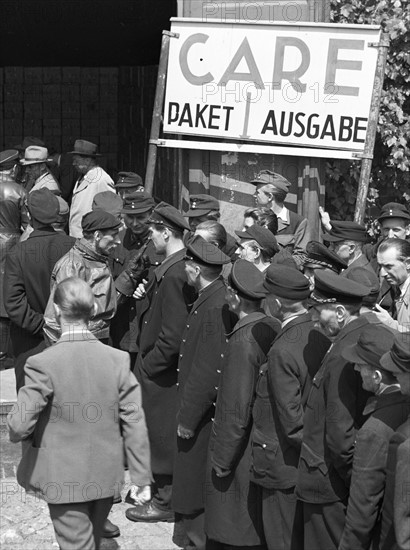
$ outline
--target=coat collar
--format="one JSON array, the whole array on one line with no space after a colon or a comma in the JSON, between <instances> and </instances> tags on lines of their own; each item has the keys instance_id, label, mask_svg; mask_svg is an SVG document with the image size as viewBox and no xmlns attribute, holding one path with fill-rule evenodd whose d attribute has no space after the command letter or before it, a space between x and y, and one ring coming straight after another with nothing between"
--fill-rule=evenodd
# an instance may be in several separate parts
<instances>
[{"instance_id":1,"label":"coat collar","mask_svg":"<svg viewBox=\"0 0 410 550\"><path fill-rule=\"evenodd\" d=\"M157 267L154 271L157 282L163 277L170 267L183 260L185 256L186 249L184 248L172 254L168 257L164 259L161 265Z\"/></svg>"},{"instance_id":2,"label":"coat collar","mask_svg":"<svg viewBox=\"0 0 410 550\"><path fill-rule=\"evenodd\" d=\"M80 238L82 239L77 240L74 246L78 250L89 259L97 261L104 263L108 266L108 256L103 256L105 255L100 254L93 249L84 238Z\"/></svg>"},{"instance_id":3,"label":"coat collar","mask_svg":"<svg viewBox=\"0 0 410 550\"><path fill-rule=\"evenodd\" d=\"M401 394L400 389L394 386L390 388L386 388L384 392L377 396L370 397L366 404L363 415L368 415L376 411L393 405L404 404L410 404L410 397L406 395Z\"/></svg>"},{"instance_id":4,"label":"coat collar","mask_svg":"<svg viewBox=\"0 0 410 550\"><path fill-rule=\"evenodd\" d=\"M43 226L42 228L34 229L29 236L27 240L30 239L38 237L44 237L57 234L57 233L51 226L49 227Z\"/></svg>"},{"instance_id":5,"label":"coat collar","mask_svg":"<svg viewBox=\"0 0 410 550\"><path fill-rule=\"evenodd\" d=\"M254 323L263 319L268 318L268 317L264 311L257 311L249 314L238 321L231 332L227 335L230 336L242 328L246 326Z\"/></svg>"},{"instance_id":6,"label":"coat collar","mask_svg":"<svg viewBox=\"0 0 410 550\"><path fill-rule=\"evenodd\" d=\"M355 319L347 324L341 331L336 338L334 342L334 344L338 343L353 331L354 331L363 327L368 324L368 320L364 317L359 316L357 319Z\"/></svg>"},{"instance_id":7,"label":"coat collar","mask_svg":"<svg viewBox=\"0 0 410 550\"><path fill-rule=\"evenodd\" d=\"M277 339L283 335L289 330L298 325L306 323L311 321L311 312L307 311L295 317L285 325L277 336L276 339Z\"/></svg>"},{"instance_id":8,"label":"coat collar","mask_svg":"<svg viewBox=\"0 0 410 550\"><path fill-rule=\"evenodd\" d=\"M219 290L225 287L222 277L218 277L218 278L206 287L201 293L197 299L194 303L192 309L193 310L197 309L200 305Z\"/></svg>"},{"instance_id":9,"label":"coat collar","mask_svg":"<svg viewBox=\"0 0 410 550\"><path fill-rule=\"evenodd\" d=\"M82 331L65 332L54 345L58 345L59 343L81 341L94 342L99 340L87 329L86 329Z\"/></svg>"}]
</instances>

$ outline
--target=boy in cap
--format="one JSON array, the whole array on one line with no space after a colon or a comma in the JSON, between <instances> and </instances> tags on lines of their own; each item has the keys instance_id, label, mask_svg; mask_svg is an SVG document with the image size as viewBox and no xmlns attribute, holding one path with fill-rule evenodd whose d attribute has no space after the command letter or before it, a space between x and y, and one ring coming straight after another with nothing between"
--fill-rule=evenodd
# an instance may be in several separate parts
<instances>
[{"instance_id":1,"label":"boy in cap","mask_svg":"<svg viewBox=\"0 0 410 550\"><path fill-rule=\"evenodd\" d=\"M354 364L362 379L363 388L376 396L369 400L363 414L370 415L357 433L356 437L350 491L345 524L338 550L367 549L373 546L383 547L384 540L380 540L380 526L379 522L383 502L386 479L389 441L397 429L407 418L410 413L410 397L400 394L400 387L392 373L382 367L380 359L393 345L394 333L382 325L368 325L361 333L357 342L343 349L342 356L348 361Z\"/></svg>"},{"instance_id":2,"label":"boy in cap","mask_svg":"<svg viewBox=\"0 0 410 550\"><path fill-rule=\"evenodd\" d=\"M81 278L89 284L96 296L96 309L89 322L89 330L104 343L108 342L110 321L116 312L117 301L115 288L108 260L110 254L119 242L119 229L122 223L114 216L104 211L90 211L83 216L82 223L83 237L75 242L74 247L55 264L51 277L50 295L44 316L45 323L44 332L51 343L56 341L60 335L60 328L55 315L55 309L53 305L53 297L55 289L59 282L69 277L75 276Z\"/></svg>"},{"instance_id":3,"label":"boy in cap","mask_svg":"<svg viewBox=\"0 0 410 550\"><path fill-rule=\"evenodd\" d=\"M181 213L169 204L162 202L153 210L148 221L150 229L150 237L157 253L165 255L162 264L156 268L147 284L140 284L134 294L137 299L142 299L139 323L140 330L138 343L139 349L134 371L141 385L143 403L150 440L152 468L155 483L153 499L149 504L127 510L127 517L133 521L174 521L174 514L171 508L173 464L176 444L175 429L175 418L177 410L177 388L179 349L182 335L185 330L190 307L195 299L195 290L188 284L185 271L185 250L182 233L190 228Z\"/></svg>"},{"instance_id":4,"label":"boy in cap","mask_svg":"<svg viewBox=\"0 0 410 550\"><path fill-rule=\"evenodd\" d=\"M221 372L217 385L219 389L216 404L215 419L212 426L205 496L205 528L208 538L220 544L221 548L230 547L265 548L263 530L261 523L261 493L259 488L250 482L249 471L251 447L250 436L253 424L251 412L255 397L255 389L259 371L266 358L270 346L281 327L277 320L267 316L261 308L261 302L266 293L266 289L260 287L263 281L263 276L257 268L249 262L239 259L233 265L229 276L225 299L231 311L238 316L238 321L227 336L227 344L222 358L217 367Z\"/></svg>"},{"instance_id":5,"label":"boy in cap","mask_svg":"<svg viewBox=\"0 0 410 550\"><path fill-rule=\"evenodd\" d=\"M381 550L388 550L392 549L405 550L410 547L410 502L408 498L408 489L410 477L410 414L390 440L385 495L383 506L381 522ZM405 396L410 397L410 335L401 334L396 336L391 350L382 356L380 363L381 367L393 374L400 386L401 393Z\"/></svg>"},{"instance_id":6,"label":"boy in cap","mask_svg":"<svg viewBox=\"0 0 410 550\"><path fill-rule=\"evenodd\" d=\"M75 141L74 150L69 153L73 155L73 166L77 170L79 177L74 188L71 202L69 228L70 235L78 238L82 238L82 219L85 214L91 211L93 199L96 194L103 191L115 192L113 179L98 165L97 159L101 156L97 151L97 145L88 141L79 139Z\"/></svg>"},{"instance_id":7,"label":"boy in cap","mask_svg":"<svg viewBox=\"0 0 410 550\"><path fill-rule=\"evenodd\" d=\"M310 297L314 301L312 319L319 323L324 333L332 340L333 344L323 361L313 380L305 411L302 446L298 469L296 494L301 503L304 527L304 547L317 550L328 550L337 549L343 530L351 476L355 436L356 430L362 425L362 414L368 395L362 388L358 376L350 362L345 360L341 353L346 346L356 342L368 321L359 316L363 297L369 293L365 286L333 273L318 271L315 275L315 288Z\"/></svg>"},{"instance_id":8,"label":"boy in cap","mask_svg":"<svg viewBox=\"0 0 410 550\"><path fill-rule=\"evenodd\" d=\"M193 303L182 338L179 355L178 372L177 448L174 462L173 477L172 510L181 516L188 537L193 548L205 550L204 513L203 490L205 479L207 454L219 378L222 358L226 344L225 335L231 331L236 321L236 316L228 311L225 301L225 286L221 276L223 266L230 263L230 259L215 245L198 236L189 241L185 256L185 270L187 281L198 293L198 299Z\"/></svg>"},{"instance_id":9,"label":"boy in cap","mask_svg":"<svg viewBox=\"0 0 410 550\"><path fill-rule=\"evenodd\" d=\"M254 197L257 206L270 208L276 215L278 219L278 230L276 236L279 245L290 249L297 264L301 265L300 255L304 253L307 244L310 240L311 229L307 219L289 210L284 204L291 184L287 179L280 175L269 170L262 170L250 183L256 186Z\"/></svg>"},{"instance_id":10,"label":"boy in cap","mask_svg":"<svg viewBox=\"0 0 410 550\"><path fill-rule=\"evenodd\" d=\"M296 507L295 487L297 478L297 468L301 449L304 426L303 420L304 410L313 378L317 371L330 345L330 340L317 329L306 306L306 302L310 294L310 283L303 274L293 268L273 265L267 269L263 282L258 288L263 288L277 301L282 321L282 329L274 341L268 354L266 363L262 366L256 390L256 398L253 410L255 428L252 438L251 480L262 488L262 515L266 542L269 550L289 550L303 547L303 539Z\"/></svg>"},{"instance_id":11,"label":"boy in cap","mask_svg":"<svg viewBox=\"0 0 410 550\"><path fill-rule=\"evenodd\" d=\"M127 172L123 171L118 173L118 179L115 185L115 189L117 194L123 199L128 195L137 192L144 192L144 187L143 182L141 176L133 172Z\"/></svg>"},{"instance_id":12,"label":"boy in cap","mask_svg":"<svg viewBox=\"0 0 410 550\"><path fill-rule=\"evenodd\" d=\"M74 246L75 239L63 233L56 232L52 226L57 220L59 213L59 202L57 196L48 189L44 188L29 194L28 205L33 230L25 242L16 243L11 252L6 258L4 288L4 305L11 322L10 333L12 348L15 359L15 369L17 390L24 384L24 365L27 358L41 350L44 346L43 330L44 320L43 316L46 308L50 293L50 277L56 262Z\"/></svg>"}]
</instances>

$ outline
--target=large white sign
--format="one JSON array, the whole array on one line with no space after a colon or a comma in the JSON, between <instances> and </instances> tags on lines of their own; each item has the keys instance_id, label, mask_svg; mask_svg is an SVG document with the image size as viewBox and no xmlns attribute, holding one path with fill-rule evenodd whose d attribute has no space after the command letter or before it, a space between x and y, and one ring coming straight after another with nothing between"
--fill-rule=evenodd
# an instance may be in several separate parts
<instances>
[{"instance_id":1,"label":"large white sign","mask_svg":"<svg viewBox=\"0 0 410 550\"><path fill-rule=\"evenodd\" d=\"M225 142L245 141L265 145L277 144L354 152L359 153L363 151L373 88L380 36L379 26L357 25L311 24L210 22L192 19L172 19L171 31L179 36L170 38L170 43L163 122L163 132L219 139Z\"/></svg>"}]
</instances>

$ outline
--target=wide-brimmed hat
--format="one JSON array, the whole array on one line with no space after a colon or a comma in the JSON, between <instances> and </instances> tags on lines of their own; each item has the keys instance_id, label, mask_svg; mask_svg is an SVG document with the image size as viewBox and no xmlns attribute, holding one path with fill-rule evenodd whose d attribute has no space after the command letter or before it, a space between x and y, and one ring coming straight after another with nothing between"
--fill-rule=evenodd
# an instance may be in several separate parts
<instances>
[{"instance_id":1,"label":"wide-brimmed hat","mask_svg":"<svg viewBox=\"0 0 410 550\"><path fill-rule=\"evenodd\" d=\"M342 349L341 355L346 360L352 363L361 364L367 364L374 367L378 367L381 357L391 349L394 341L394 335L393 331L384 325L368 324L360 334L357 342Z\"/></svg>"},{"instance_id":2,"label":"wide-brimmed hat","mask_svg":"<svg viewBox=\"0 0 410 550\"><path fill-rule=\"evenodd\" d=\"M48 149L44 147L38 146L30 146L25 149L24 158L19 161L23 165L27 165L43 163L50 162L53 160L48 157Z\"/></svg>"},{"instance_id":3,"label":"wide-brimmed hat","mask_svg":"<svg viewBox=\"0 0 410 550\"><path fill-rule=\"evenodd\" d=\"M96 144L85 140L79 139L74 142L74 150L69 152L71 154L92 157L98 157L102 155L97 152L98 148Z\"/></svg>"},{"instance_id":4,"label":"wide-brimmed hat","mask_svg":"<svg viewBox=\"0 0 410 550\"><path fill-rule=\"evenodd\" d=\"M380 360L380 365L385 369L395 374L410 373L410 333L401 333L396 335L391 350L384 354Z\"/></svg>"}]
</instances>

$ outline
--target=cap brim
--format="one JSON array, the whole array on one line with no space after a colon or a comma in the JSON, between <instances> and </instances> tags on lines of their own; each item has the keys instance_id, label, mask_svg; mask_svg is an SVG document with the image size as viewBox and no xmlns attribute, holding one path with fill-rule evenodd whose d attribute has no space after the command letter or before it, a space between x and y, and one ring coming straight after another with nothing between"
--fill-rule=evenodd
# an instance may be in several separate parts
<instances>
[{"instance_id":1,"label":"cap brim","mask_svg":"<svg viewBox=\"0 0 410 550\"><path fill-rule=\"evenodd\" d=\"M250 239L255 240L255 238L251 236L246 232L237 230L235 230L235 233L239 238L244 239Z\"/></svg>"},{"instance_id":2,"label":"cap brim","mask_svg":"<svg viewBox=\"0 0 410 550\"><path fill-rule=\"evenodd\" d=\"M270 292L265 285L263 279L262 281L258 283L253 287L253 291L256 293L260 293L266 296Z\"/></svg>"},{"instance_id":3,"label":"cap brim","mask_svg":"<svg viewBox=\"0 0 410 550\"><path fill-rule=\"evenodd\" d=\"M356 344L352 344L344 348L341 353L342 357L347 361L351 363L363 364L367 363L357 354L356 348Z\"/></svg>"},{"instance_id":4,"label":"cap brim","mask_svg":"<svg viewBox=\"0 0 410 550\"><path fill-rule=\"evenodd\" d=\"M405 221L410 222L410 215L406 215L406 214L402 212L400 213L398 212L391 215L384 215L377 217L378 221L394 218L407 220Z\"/></svg>"},{"instance_id":5,"label":"cap brim","mask_svg":"<svg viewBox=\"0 0 410 550\"><path fill-rule=\"evenodd\" d=\"M322 237L323 241L334 242L346 240L346 238L345 237L341 237L335 236L328 234L324 234Z\"/></svg>"},{"instance_id":6,"label":"cap brim","mask_svg":"<svg viewBox=\"0 0 410 550\"><path fill-rule=\"evenodd\" d=\"M103 155L99 153L92 153L94 154L88 153L84 153L76 151L71 151L67 153L70 154L81 156L94 157L99 157Z\"/></svg>"},{"instance_id":7,"label":"cap brim","mask_svg":"<svg viewBox=\"0 0 410 550\"><path fill-rule=\"evenodd\" d=\"M403 373L404 371L397 366L392 359L390 352L388 352L383 355L379 361L382 368L390 372L395 373Z\"/></svg>"},{"instance_id":8,"label":"cap brim","mask_svg":"<svg viewBox=\"0 0 410 550\"><path fill-rule=\"evenodd\" d=\"M48 159L40 160L28 160L22 159L20 160L20 164L25 165L37 164L44 163L53 162L53 159L47 158Z\"/></svg>"},{"instance_id":9,"label":"cap brim","mask_svg":"<svg viewBox=\"0 0 410 550\"><path fill-rule=\"evenodd\" d=\"M190 210L184 214L184 217L198 217L203 216L211 212L211 209L199 210L201 209L197 209L193 210Z\"/></svg>"},{"instance_id":10,"label":"cap brim","mask_svg":"<svg viewBox=\"0 0 410 550\"><path fill-rule=\"evenodd\" d=\"M154 206L149 206L151 207L145 207L140 209L136 208L130 209L125 208L121 209L121 213L123 214L127 214L131 215L135 214L139 214L143 213L148 212L154 208Z\"/></svg>"}]
</instances>

